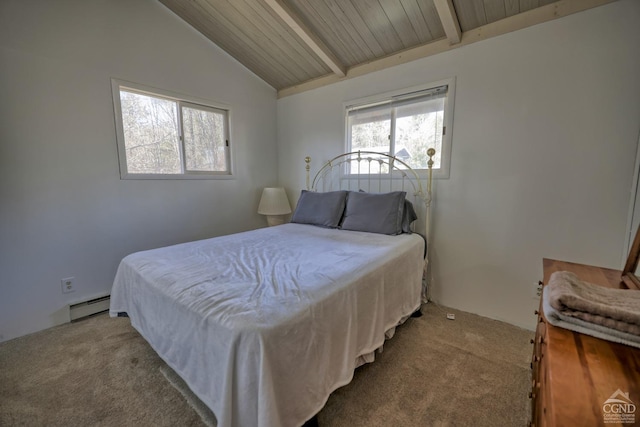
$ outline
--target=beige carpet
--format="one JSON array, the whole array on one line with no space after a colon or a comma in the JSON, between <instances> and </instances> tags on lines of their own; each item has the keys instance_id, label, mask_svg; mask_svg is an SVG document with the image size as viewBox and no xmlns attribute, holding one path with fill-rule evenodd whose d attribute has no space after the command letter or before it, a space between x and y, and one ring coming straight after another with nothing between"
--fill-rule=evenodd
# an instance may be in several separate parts
<instances>
[{"instance_id":1,"label":"beige carpet","mask_svg":"<svg viewBox=\"0 0 640 427\"><path fill-rule=\"evenodd\" d=\"M336 391L318 416L320 426L525 426L529 417L530 357L532 332L477 316L428 304L423 307L424 317L410 319L385 346L375 363L359 368L350 384ZM130 325L127 318L113 319L104 314L69 324L0 344L0 426L200 426L215 422L207 408L197 401L183 384ZM455 312L456 320L446 320L445 312Z\"/></svg>"}]
</instances>

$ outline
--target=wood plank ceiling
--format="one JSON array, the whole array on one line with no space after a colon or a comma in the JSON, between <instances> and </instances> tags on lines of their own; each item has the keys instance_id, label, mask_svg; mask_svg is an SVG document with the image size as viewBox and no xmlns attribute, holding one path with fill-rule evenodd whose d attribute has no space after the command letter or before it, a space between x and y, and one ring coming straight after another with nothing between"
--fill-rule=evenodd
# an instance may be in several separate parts
<instances>
[{"instance_id":1,"label":"wood plank ceiling","mask_svg":"<svg viewBox=\"0 0 640 427\"><path fill-rule=\"evenodd\" d=\"M280 97L310 89L444 51L490 37L523 28L613 1L609 0L158 0L173 12L277 90Z\"/></svg>"}]
</instances>

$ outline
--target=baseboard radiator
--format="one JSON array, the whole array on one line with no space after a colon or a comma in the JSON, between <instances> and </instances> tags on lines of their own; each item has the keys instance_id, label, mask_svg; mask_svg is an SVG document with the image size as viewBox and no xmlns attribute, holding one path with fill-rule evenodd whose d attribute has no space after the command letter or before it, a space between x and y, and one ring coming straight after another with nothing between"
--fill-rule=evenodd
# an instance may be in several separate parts
<instances>
[{"instance_id":1,"label":"baseboard radiator","mask_svg":"<svg viewBox=\"0 0 640 427\"><path fill-rule=\"evenodd\" d=\"M70 319L72 322L78 320L100 313L104 312L109 310L110 300L110 294L105 296L101 297L75 304L69 306L70 315Z\"/></svg>"}]
</instances>

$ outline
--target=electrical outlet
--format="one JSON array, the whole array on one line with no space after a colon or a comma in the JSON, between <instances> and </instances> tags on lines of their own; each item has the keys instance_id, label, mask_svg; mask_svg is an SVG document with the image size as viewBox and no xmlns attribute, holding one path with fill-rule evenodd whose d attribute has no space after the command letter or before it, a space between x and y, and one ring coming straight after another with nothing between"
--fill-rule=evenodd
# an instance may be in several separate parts
<instances>
[{"instance_id":1,"label":"electrical outlet","mask_svg":"<svg viewBox=\"0 0 640 427\"><path fill-rule=\"evenodd\" d=\"M451 320L455 320L455 314L453 313L447 313L446 318L447 316L447 319Z\"/></svg>"},{"instance_id":2,"label":"electrical outlet","mask_svg":"<svg viewBox=\"0 0 640 427\"><path fill-rule=\"evenodd\" d=\"M536 281L538 282L533 282L531 289L532 291L532 298L538 300L541 298L542 294L543 285L541 281Z\"/></svg>"},{"instance_id":3,"label":"electrical outlet","mask_svg":"<svg viewBox=\"0 0 640 427\"><path fill-rule=\"evenodd\" d=\"M68 293L76 291L75 286L75 278L73 277L67 277L69 278L65 278L61 279L61 285L62 293Z\"/></svg>"}]
</instances>

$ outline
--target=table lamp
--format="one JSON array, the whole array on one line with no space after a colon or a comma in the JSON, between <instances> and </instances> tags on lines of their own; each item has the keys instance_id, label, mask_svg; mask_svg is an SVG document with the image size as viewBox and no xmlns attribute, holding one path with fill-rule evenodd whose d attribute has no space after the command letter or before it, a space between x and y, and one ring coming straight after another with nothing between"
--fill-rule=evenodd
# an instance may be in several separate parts
<instances>
[{"instance_id":1,"label":"table lamp","mask_svg":"<svg viewBox=\"0 0 640 427\"><path fill-rule=\"evenodd\" d=\"M267 222L269 226L279 225L284 223L284 215L291 213L290 205L286 194L284 188L280 187L269 187L264 188L258 209L258 213L267 216Z\"/></svg>"}]
</instances>

